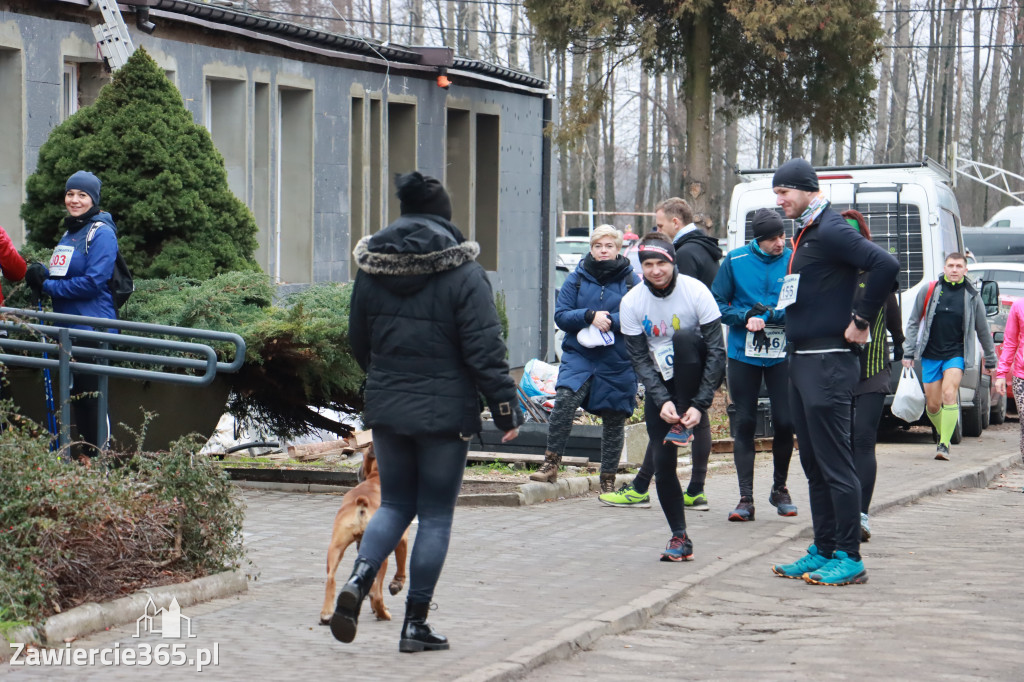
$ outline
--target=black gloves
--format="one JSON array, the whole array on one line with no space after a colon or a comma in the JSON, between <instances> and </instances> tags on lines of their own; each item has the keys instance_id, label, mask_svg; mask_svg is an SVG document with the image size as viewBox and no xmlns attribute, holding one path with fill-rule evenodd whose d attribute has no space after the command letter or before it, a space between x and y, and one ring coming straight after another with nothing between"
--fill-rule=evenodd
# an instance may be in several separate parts
<instances>
[{"instance_id":1,"label":"black gloves","mask_svg":"<svg viewBox=\"0 0 1024 682\"><path fill-rule=\"evenodd\" d=\"M764 329L754 332L753 343L753 347L756 352L765 352L769 347L769 338Z\"/></svg>"},{"instance_id":2,"label":"black gloves","mask_svg":"<svg viewBox=\"0 0 1024 682\"><path fill-rule=\"evenodd\" d=\"M34 293L37 298L41 296L43 283L49 278L49 272L45 265L36 261L28 266L24 279L26 283Z\"/></svg>"},{"instance_id":3,"label":"black gloves","mask_svg":"<svg viewBox=\"0 0 1024 682\"><path fill-rule=\"evenodd\" d=\"M751 317L758 316L768 312L769 308L760 303L756 303L752 308L748 310L744 318L745 322L750 320Z\"/></svg>"}]
</instances>

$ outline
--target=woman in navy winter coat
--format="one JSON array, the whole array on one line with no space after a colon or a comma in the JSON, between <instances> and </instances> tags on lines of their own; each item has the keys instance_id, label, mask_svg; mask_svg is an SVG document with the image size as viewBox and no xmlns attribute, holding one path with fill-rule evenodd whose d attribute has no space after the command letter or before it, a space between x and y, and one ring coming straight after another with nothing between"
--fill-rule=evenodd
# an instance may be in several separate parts
<instances>
[{"instance_id":1,"label":"woman in navy winter coat","mask_svg":"<svg viewBox=\"0 0 1024 682\"><path fill-rule=\"evenodd\" d=\"M49 269L41 263L33 263L28 268L24 279L37 296L45 294L52 298L54 312L116 320L117 313L108 283L113 274L118 247L115 223L110 214L100 209L101 180L89 171L77 171L66 182L64 201L68 213L63 222L65 232L51 257ZM99 442L99 402L96 396L99 386L99 376L94 374L74 373L71 392L73 419L85 446L76 458L86 466L105 444ZM99 346L94 342L76 338L75 346ZM74 329L93 330L89 325L70 325Z\"/></svg>"},{"instance_id":2,"label":"woman in navy winter coat","mask_svg":"<svg viewBox=\"0 0 1024 682\"><path fill-rule=\"evenodd\" d=\"M555 482L577 407L581 407L601 417L603 422L602 441L601 485L603 492L613 492L616 471L623 446L625 422L636 406L637 382L619 326L619 309L621 300L638 280L628 260L619 254L622 246L622 232L609 225L602 225L594 230L590 238L591 250L568 277L560 289L556 303L555 322L566 333L557 381L555 403L550 417L545 462L530 478L535 481Z\"/></svg>"}]
</instances>

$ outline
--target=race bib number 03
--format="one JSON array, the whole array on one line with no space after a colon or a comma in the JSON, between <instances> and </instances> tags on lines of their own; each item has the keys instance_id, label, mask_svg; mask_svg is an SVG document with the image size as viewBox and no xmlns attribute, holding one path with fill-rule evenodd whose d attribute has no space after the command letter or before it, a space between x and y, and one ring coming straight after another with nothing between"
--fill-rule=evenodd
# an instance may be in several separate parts
<instances>
[{"instance_id":1,"label":"race bib number 03","mask_svg":"<svg viewBox=\"0 0 1024 682\"><path fill-rule=\"evenodd\" d=\"M60 277L66 276L74 251L74 247L69 245L58 245L55 249L51 257L49 265L49 275Z\"/></svg>"},{"instance_id":2,"label":"race bib number 03","mask_svg":"<svg viewBox=\"0 0 1024 682\"><path fill-rule=\"evenodd\" d=\"M784 279L776 309L783 309L794 303L797 299L798 289L800 274L789 274Z\"/></svg>"},{"instance_id":3,"label":"race bib number 03","mask_svg":"<svg viewBox=\"0 0 1024 682\"><path fill-rule=\"evenodd\" d=\"M747 331L746 335L745 352L746 357L754 358L773 359L780 358L785 356L786 343L784 327L765 327L763 331L767 340L767 344L763 346L755 345L755 339L756 333Z\"/></svg>"},{"instance_id":4,"label":"race bib number 03","mask_svg":"<svg viewBox=\"0 0 1024 682\"><path fill-rule=\"evenodd\" d=\"M670 381L674 375L674 356L672 344L666 344L654 350L654 358L660 373L665 381Z\"/></svg>"}]
</instances>

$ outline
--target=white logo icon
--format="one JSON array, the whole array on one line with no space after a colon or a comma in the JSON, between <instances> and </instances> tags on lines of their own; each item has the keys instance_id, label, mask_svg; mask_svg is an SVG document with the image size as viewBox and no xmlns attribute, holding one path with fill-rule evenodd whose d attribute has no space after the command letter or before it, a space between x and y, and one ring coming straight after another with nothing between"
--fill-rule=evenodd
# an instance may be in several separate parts
<instances>
[{"instance_id":1,"label":"white logo icon","mask_svg":"<svg viewBox=\"0 0 1024 682\"><path fill-rule=\"evenodd\" d=\"M166 639L180 639L184 630L185 638L193 638L198 637L191 631L191 619L181 613L180 606L175 596L166 608L157 608L151 596L147 603L144 614L137 619L135 638L141 637L144 633L157 634ZM159 615L159 626L156 621ZM181 625L184 620L184 629Z\"/></svg>"}]
</instances>

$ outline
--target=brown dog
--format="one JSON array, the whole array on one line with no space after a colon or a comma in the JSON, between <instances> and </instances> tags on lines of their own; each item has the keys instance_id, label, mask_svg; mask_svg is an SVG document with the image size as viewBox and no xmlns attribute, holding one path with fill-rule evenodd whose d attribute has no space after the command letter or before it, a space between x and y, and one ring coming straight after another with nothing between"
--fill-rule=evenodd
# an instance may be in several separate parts
<instances>
[{"instance_id":1,"label":"brown dog","mask_svg":"<svg viewBox=\"0 0 1024 682\"><path fill-rule=\"evenodd\" d=\"M327 556L327 577L324 602L320 616L320 624L329 624L334 610L335 588L335 575L347 547L354 542L358 547L370 519L379 507L381 502L380 481L372 443L365 449L360 483L344 495L341 506L334 520L332 535ZM407 528L394 552L397 564L395 574L389 585L389 591L393 596L401 591L405 584L408 532ZM382 588L388 561L386 556L369 592L371 607L379 620L390 620L391 616L383 601Z\"/></svg>"}]
</instances>

